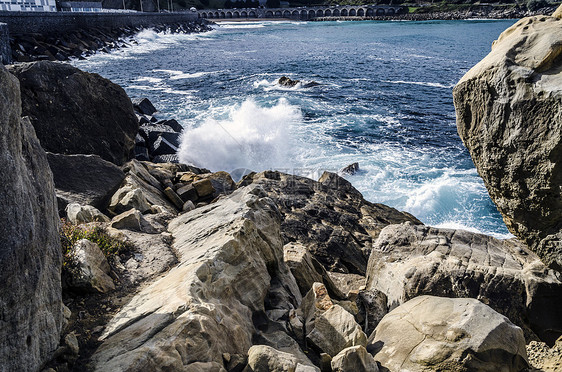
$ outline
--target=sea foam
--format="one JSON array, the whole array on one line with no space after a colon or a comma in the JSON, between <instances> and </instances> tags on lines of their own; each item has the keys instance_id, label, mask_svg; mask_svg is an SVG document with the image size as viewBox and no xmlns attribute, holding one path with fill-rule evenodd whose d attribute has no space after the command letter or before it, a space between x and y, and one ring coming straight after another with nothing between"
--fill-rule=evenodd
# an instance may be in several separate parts
<instances>
[{"instance_id":1,"label":"sea foam","mask_svg":"<svg viewBox=\"0 0 562 372\"><path fill-rule=\"evenodd\" d=\"M291 148L291 127L302 121L302 115L299 108L288 103L287 99L281 99L272 107L259 106L255 101L248 99L242 103L231 107L226 119L218 120L214 118L208 118L200 125L194 128L184 130L178 154L181 162L188 163L209 168L214 171L222 170L231 171L238 168L246 168L258 171L274 168L288 168L292 167L290 154Z\"/></svg>"}]
</instances>

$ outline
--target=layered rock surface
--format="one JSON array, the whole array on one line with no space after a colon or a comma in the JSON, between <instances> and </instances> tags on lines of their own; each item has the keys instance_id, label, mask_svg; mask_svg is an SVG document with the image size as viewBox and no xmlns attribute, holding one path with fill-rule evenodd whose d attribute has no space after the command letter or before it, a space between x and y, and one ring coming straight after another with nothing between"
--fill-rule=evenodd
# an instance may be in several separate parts
<instances>
[{"instance_id":1,"label":"layered rock surface","mask_svg":"<svg viewBox=\"0 0 562 372\"><path fill-rule=\"evenodd\" d=\"M29 121L21 118L21 101L18 81L0 65L0 172L2 179L0 186L0 279L0 365L1 371L38 371L58 346L63 321L60 277L61 257L56 201L52 175L44 152Z\"/></svg>"},{"instance_id":2,"label":"layered rock surface","mask_svg":"<svg viewBox=\"0 0 562 372\"><path fill-rule=\"evenodd\" d=\"M491 53L469 71L459 82L453 90L454 100L457 113L457 127L461 138L468 149L492 199L502 214L507 226L512 233L525 242L551 267L562 270L562 107L562 21L558 12L553 16L535 16L522 19L501 34L493 44Z\"/></svg>"},{"instance_id":3,"label":"layered rock surface","mask_svg":"<svg viewBox=\"0 0 562 372\"><path fill-rule=\"evenodd\" d=\"M517 372L525 370L528 365L523 334L522 330L507 319L479 301L472 299L456 299L427 296L419 296L398 307L384 317L369 340L369 349L376 353L374 359L391 372L403 371L419 372L424 371L462 371Z\"/></svg>"},{"instance_id":4,"label":"layered rock surface","mask_svg":"<svg viewBox=\"0 0 562 372\"><path fill-rule=\"evenodd\" d=\"M389 306L394 307L414 297L426 294L448 297L467 297L479 299L524 329L529 340L539 338L552 344L562 333L562 283L553 270L547 268L536 255L515 240L499 240L492 237L460 230L442 229L405 223L386 227L381 233L374 246L369 260L367 288L379 290L387 295Z\"/></svg>"},{"instance_id":5,"label":"layered rock surface","mask_svg":"<svg viewBox=\"0 0 562 372\"><path fill-rule=\"evenodd\" d=\"M105 160L121 165L129 159L134 146L134 141L139 125L129 98L121 87L98 75L84 72L68 64L44 61L10 66L10 71L20 80L23 115L29 116L43 148L49 152L65 154L89 154L98 155Z\"/></svg>"}]
</instances>

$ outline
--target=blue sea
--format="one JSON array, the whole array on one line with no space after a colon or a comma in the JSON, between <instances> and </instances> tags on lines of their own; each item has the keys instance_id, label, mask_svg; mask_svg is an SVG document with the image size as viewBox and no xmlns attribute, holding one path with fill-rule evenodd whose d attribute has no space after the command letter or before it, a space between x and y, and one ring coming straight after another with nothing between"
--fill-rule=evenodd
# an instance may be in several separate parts
<instances>
[{"instance_id":1,"label":"blue sea","mask_svg":"<svg viewBox=\"0 0 562 372\"><path fill-rule=\"evenodd\" d=\"M382 203L410 212L427 224L442 227L462 228L503 237L510 236L457 133L452 95L452 87L464 74L490 51L492 41L515 20L464 20L413 22L388 21L338 22L277 22L225 23L208 33L193 35L157 33L147 30L136 36L138 44L107 54L99 53L84 61L73 62L79 68L102 75L123 86L131 98L148 97L160 111L158 118L176 118L185 128L179 155L182 161L213 170L234 171L276 169L317 179L324 170L337 171L351 163L358 162L361 170L357 175L345 176L369 201ZM292 88L282 88L275 83L282 75L304 82ZM312 80L320 85L305 88Z\"/></svg>"}]
</instances>

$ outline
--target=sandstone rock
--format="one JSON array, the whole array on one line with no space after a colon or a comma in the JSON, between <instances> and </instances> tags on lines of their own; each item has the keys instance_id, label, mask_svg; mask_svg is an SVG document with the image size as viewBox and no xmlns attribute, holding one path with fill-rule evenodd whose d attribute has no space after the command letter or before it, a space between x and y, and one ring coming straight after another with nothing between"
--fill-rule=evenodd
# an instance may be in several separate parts
<instances>
[{"instance_id":1,"label":"sandstone rock","mask_svg":"<svg viewBox=\"0 0 562 372\"><path fill-rule=\"evenodd\" d=\"M114 217L111 222L111 227L117 229L126 229L134 231L143 231L142 224L141 220L143 220L142 214L136 209L133 209L122 213Z\"/></svg>"},{"instance_id":2,"label":"sandstone rock","mask_svg":"<svg viewBox=\"0 0 562 372\"><path fill-rule=\"evenodd\" d=\"M527 339L539 339L552 343L562 332L562 283L552 270L547 269L537 256L515 240L499 240L488 236L460 230L441 229L405 223L384 228L376 242L369 261L367 288L380 290L388 296L388 303L391 308L421 294L427 294L449 297L469 297L479 299L524 329Z\"/></svg>"},{"instance_id":3,"label":"sandstone rock","mask_svg":"<svg viewBox=\"0 0 562 372\"><path fill-rule=\"evenodd\" d=\"M332 281L344 295L348 296L351 291L358 291L365 288L365 276L354 274L349 274L333 272L328 272L329 277Z\"/></svg>"},{"instance_id":4,"label":"sandstone rock","mask_svg":"<svg viewBox=\"0 0 562 372\"><path fill-rule=\"evenodd\" d=\"M168 187L164 189L164 193L173 204L174 204L177 209L182 210L183 208L184 203L183 201L171 187Z\"/></svg>"},{"instance_id":5,"label":"sandstone rock","mask_svg":"<svg viewBox=\"0 0 562 372\"><path fill-rule=\"evenodd\" d=\"M79 354L79 344L76 336L74 333L70 333L65 336L64 341L65 345L67 346L69 350L72 354L77 355Z\"/></svg>"},{"instance_id":6,"label":"sandstone rock","mask_svg":"<svg viewBox=\"0 0 562 372\"><path fill-rule=\"evenodd\" d=\"M245 372L296 372L299 364L297 358L291 354L279 351L271 347L263 345L253 345L248 352L248 366L245 370ZM312 367L311 371L319 371L319 369ZM301 368L300 371L304 372L306 369Z\"/></svg>"},{"instance_id":7,"label":"sandstone rock","mask_svg":"<svg viewBox=\"0 0 562 372\"><path fill-rule=\"evenodd\" d=\"M331 362L331 367L334 372L352 372L356 371L369 372L378 372L379 370L378 366L374 359L367 351L364 346L358 345L360 346L355 346L349 347L343 350L334 357Z\"/></svg>"},{"instance_id":8,"label":"sandstone rock","mask_svg":"<svg viewBox=\"0 0 562 372\"><path fill-rule=\"evenodd\" d=\"M57 196L68 204L71 203L77 203L81 205L91 205L100 210L105 210L113 193L118 189L125 176L125 174L118 167L111 163L102 159L96 155L66 155L47 153L48 162L53 174Z\"/></svg>"},{"instance_id":9,"label":"sandstone rock","mask_svg":"<svg viewBox=\"0 0 562 372\"><path fill-rule=\"evenodd\" d=\"M204 179L202 180L196 181L192 184L200 198L203 198L211 196L215 193L215 190L213 186L211 181L208 179Z\"/></svg>"},{"instance_id":10,"label":"sandstone rock","mask_svg":"<svg viewBox=\"0 0 562 372\"><path fill-rule=\"evenodd\" d=\"M108 208L108 210L116 214L120 214L127 211L132 210L137 210L144 213L150 210L151 206L146 199L141 189L137 188L133 188L128 185L123 187L116 191L111 198Z\"/></svg>"},{"instance_id":11,"label":"sandstone rock","mask_svg":"<svg viewBox=\"0 0 562 372\"><path fill-rule=\"evenodd\" d=\"M562 163L562 59L558 57L562 52L562 20L556 17L535 16L522 19L501 34L493 45L491 53L469 71L459 82L453 91L457 117L457 128L462 140L468 149L492 199L500 211L509 230L528 245L549 266L562 271L562 205L560 167Z\"/></svg>"},{"instance_id":12,"label":"sandstone rock","mask_svg":"<svg viewBox=\"0 0 562 372\"><path fill-rule=\"evenodd\" d=\"M310 330L314 327L314 320L324 312L333 306L333 302L329 295L325 286L321 283L314 283L309 291L303 299L301 304L303 317L305 322L305 329Z\"/></svg>"},{"instance_id":13,"label":"sandstone rock","mask_svg":"<svg viewBox=\"0 0 562 372\"><path fill-rule=\"evenodd\" d=\"M36 371L48 360L59 344L63 322L60 273L62 258L58 229L59 225L53 180L46 156L28 119L22 119L20 93L17 80L0 65L0 173L2 177L0 184L0 281L0 367L7 371Z\"/></svg>"},{"instance_id":14,"label":"sandstone rock","mask_svg":"<svg viewBox=\"0 0 562 372\"><path fill-rule=\"evenodd\" d=\"M558 343L550 348L545 343L541 342L531 341L526 347L529 363L535 370L543 372L557 372L562 370L562 342Z\"/></svg>"},{"instance_id":15,"label":"sandstone rock","mask_svg":"<svg viewBox=\"0 0 562 372\"><path fill-rule=\"evenodd\" d=\"M196 208L195 207L194 203L190 200L186 201L188 202L185 202L182 208L182 211L187 212L192 210Z\"/></svg>"},{"instance_id":16,"label":"sandstone rock","mask_svg":"<svg viewBox=\"0 0 562 372\"><path fill-rule=\"evenodd\" d=\"M120 166L129 159L129 155L134 146L134 139L138 131L138 122L133 110L132 103L122 88L96 74L86 73L66 63L38 62L10 66L10 71L20 80L22 96L23 115L29 116L43 148L49 152L67 154L93 154Z\"/></svg>"},{"instance_id":17,"label":"sandstone rock","mask_svg":"<svg viewBox=\"0 0 562 372\"><path fill-rule=\"evenodd\" d=\"M83 206L77 203L72 203L67 205L66 210L67 220L73 224L80 224L92 222L108 222L111 220L96 208L92 206L87 205Z\"/></svg>"},{"instance_id":18,"label":"sandstone rock","mask_svg":"<svg viewBox=\"0 0 562 372\"><path fill-rule=\"evenodd\" d=\"M257 187L242 189L213 204L181 215L170 222L169 229L174 239L173 247L180 262L164 276L142 290L109 322L102 337L103 342L92 358L96 371L112 370L131 371L159 369L163 364L171 371L182 371L194 363L205 363L214 362L222 365L224 353L245 355L252 344L252 336L255 332L253 314L264 314L267 293L274 278L290 275L282 259L282 243L279 228L280 217L276 207Z\"/></svg>"},{"instance_id":19,"label":"sandstone rock","mask_svg":"<svg viewBox=\"0 0 562 372\"><path fill-rule=\"evenodd\" d=\"M486 371L521 371L528 367L523 332L506 318L479 301L474 299L456 299L427 296L419 296L398 307L385 316L369 339L369 349L379 350L373 357L384 368L394 371Z\"/></svg>"},{"instance_id":20,"label":"sandstone rock","mask_svg":"<svg viewBox=\"0 0 562 372\"><path fill-rule=\"evenodd\" d=\"M259 184L275 202L283 215L282 230L284 242L298 242L307 247L317 261L321 263L326 270L364 275L372 242L378 235L381 229L388 224L409 221L420 223L415 217L381 204L374 204L364 200L361 194L346 180L334 174L327 173L320 183L307 178L285 174L278 172L267 171L257 174L248 174L238 185Z\"/></svg>"},{"instance_id":21,"label":"sandstone rock","mask_svg":"<svg viewBox=\"0 0 562 372\"><path fill-rule=\"evenodd\" d=\"M116 288L113 281L108 275L110 272L110 267L105 256L101 251L97 244L85 239L77 241L70 253L70 265L69 269L71 277L68 284L71 288L89 292L94 292L105 293Z\"/></svg>"},{"instance_id":22,"label":"sandstone rock","mask_svg":"<svg viewBox=\"0 0 562 372\"><path fill-rule=\"evenodd\" d=\"M366 346L367 338L361 328L356 322L353 316L342 307L338 305L333 305L329 309L317 316L314 321L314 327L307 335L307 340L312 343L315 347L332 356L336 356L339 352L348 347L359 345Z\"/></svg>"}]
</instances>

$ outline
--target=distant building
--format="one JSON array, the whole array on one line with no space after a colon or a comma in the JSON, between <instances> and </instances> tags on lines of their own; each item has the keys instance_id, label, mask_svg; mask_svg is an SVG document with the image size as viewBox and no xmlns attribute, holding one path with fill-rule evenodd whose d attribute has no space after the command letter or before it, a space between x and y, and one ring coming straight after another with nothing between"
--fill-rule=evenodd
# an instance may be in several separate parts
<instances>
[{"instance_id":1,"label":"distant building","mask_svg":"<svg viewBox=\"0 0 562 372\"><path fill-rule=\"evenodd\" d=\"M56 4L56 0L0 0L0 11L29 11L48 12L52 12L57 11Z\"/></svg>"},{"instance_id":2,"label":"distant building","mask_svg":"<svg viewBox=\"0 0 562 372\"><path fill-rule=\"evenodd\" d=\"M103 11L101 2L97 2L75 1L66 1L64 2L60 2L60 10L70 12L99 12Z\"/></svg>"}]
</instances>

